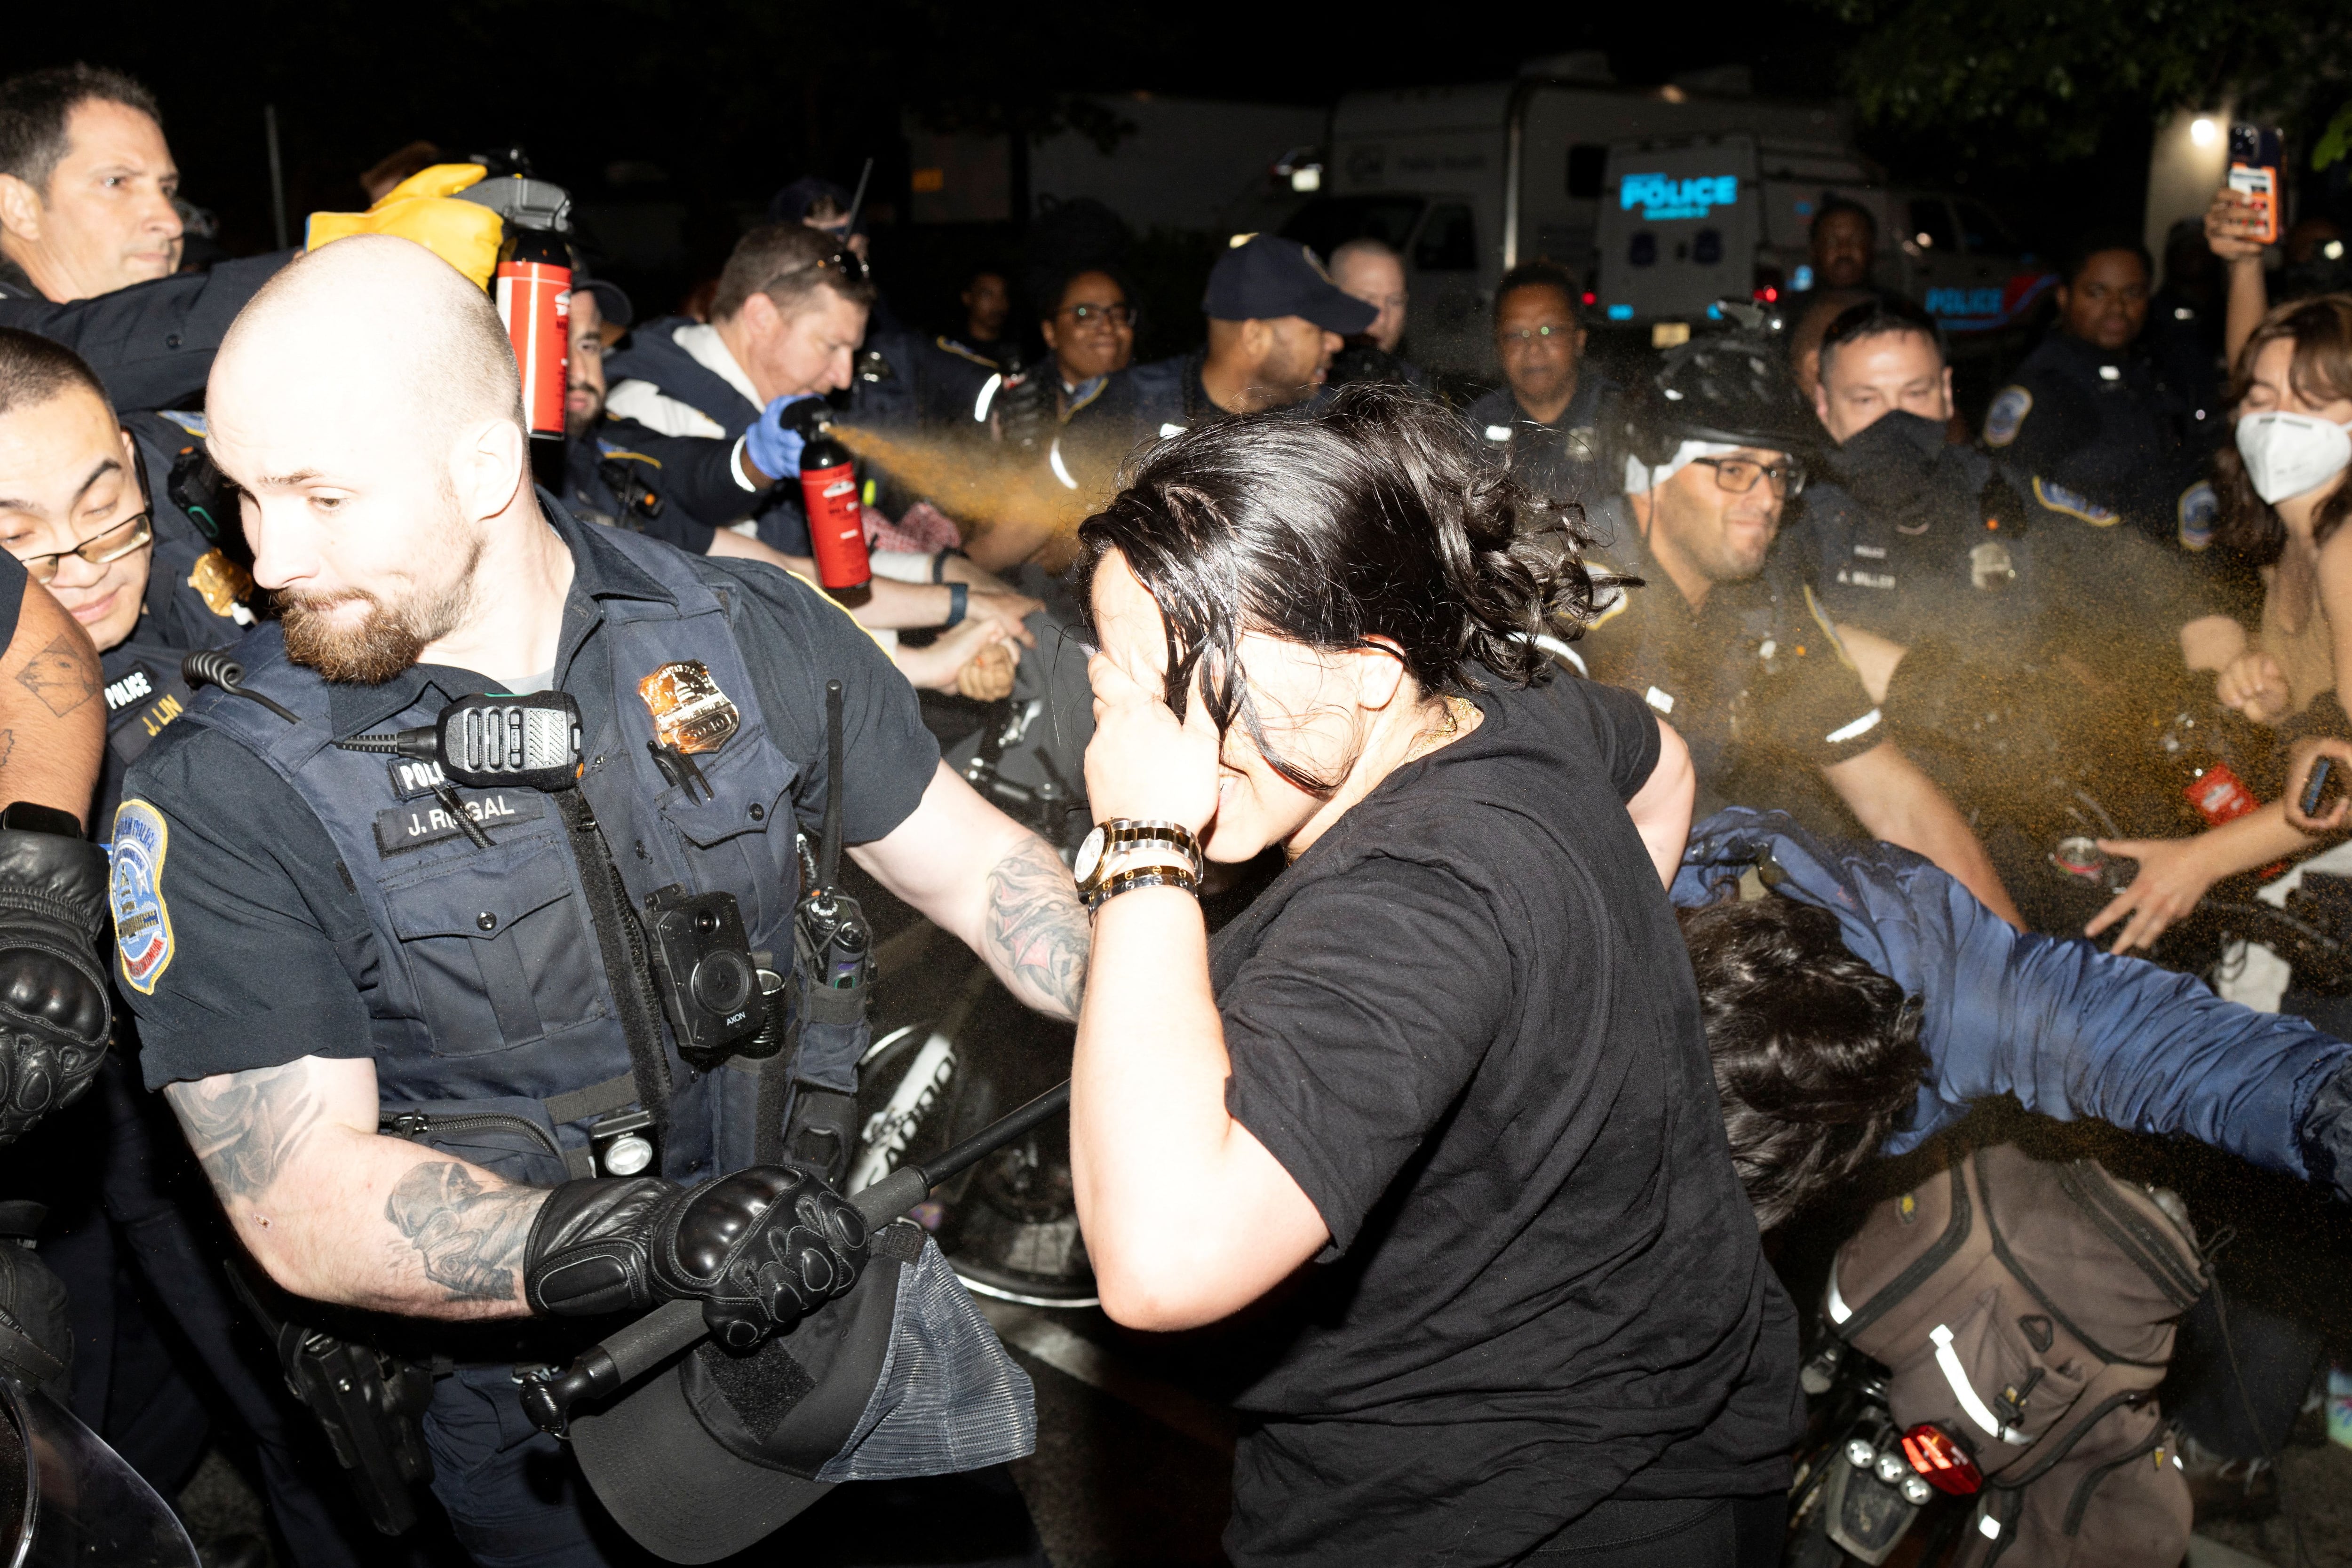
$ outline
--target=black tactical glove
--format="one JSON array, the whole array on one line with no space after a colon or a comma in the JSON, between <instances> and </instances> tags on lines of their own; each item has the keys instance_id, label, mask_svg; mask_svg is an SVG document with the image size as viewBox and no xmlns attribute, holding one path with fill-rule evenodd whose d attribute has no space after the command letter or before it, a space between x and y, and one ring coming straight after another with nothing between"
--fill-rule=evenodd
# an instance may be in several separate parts
<instances>
[{"instance_id":1,"label":"black tactical glove","mask_svg":"<svg viewBox=\"0 0 2352 1568\"><path fill-rule=\"evenodd\" d=\"M2347 1062L2318 1086L2298 1128L2299 1143L2311 1180L2329 1188L2338 1200L2352 1201L2352 1062Z\"/></svg>"},{"instance_id":2,"label":"black tactical glove","mask_svg":"<svg viewBox=\"0 0 2352 1568\"><path fill-rule=\"evenodd\" d=\"M107 858L98 847L76 834L0 827L0 1145L11 1142L50 1111L69 1104L86 1090L107 1049L110 1027L110 988L97 951L110 925Z\"/></svg>"},{"instance_id":3,"label":"black tactical glove","mask_svg":"<svg viewBox=\"0 0 2352 1568\"><path fill-rule=\"evenodd\" d=\"M534 1223L525 1254L526 1299L534 1311L567 1316L646 1311L659 1301L699 1298L711 1333L730 1349L745 1350L852 1289L867 1256L868 1231L859 1212L813 1174L785 1166L757 1166L688 1189L653 1178L580 1179L554 1187Z\"/></svg>"}]
</instances>

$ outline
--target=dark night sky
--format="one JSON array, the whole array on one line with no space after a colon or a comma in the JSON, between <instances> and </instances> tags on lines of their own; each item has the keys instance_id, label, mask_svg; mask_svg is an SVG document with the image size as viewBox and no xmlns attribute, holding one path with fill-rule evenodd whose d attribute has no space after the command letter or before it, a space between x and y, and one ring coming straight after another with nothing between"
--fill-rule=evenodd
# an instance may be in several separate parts
<instances>
[{"instance_id":1,"label":"dark night sky","mask_svg":"<svg viewBox=\"0 0 2352 1568\"><path fill-rule=\"evenodd\" d=\"M667 183L628 193L686 203L691 249L723 255L742 209L809 168L848 183L866 153L877 155L877 200L903 202L906 165L898 133L904 113L1036 120L1061 93L1139 89L1205 97L1326 104L1350 89L1505 78L1526 58L1578 48L1605 49L1621 81L1648 83L1727 61L1749 64L1759 90L1790 98L1833 95L1845 30L1821 8L1802 4L1596 8L1434 5L1427 21L1406 6L1274 8L1237 3L1097 7L1051 0L1013 7L903 0L830 6L737 1L598 0L561 7L538 0L426 0L403 7L343 0L259 0L209 11L138 0L87 9L49 0L49 15L29 29L11 26L8 68L79 58L129 68L158 91L190 198L219 214L230 250L265 249L271 242L262 106L275 103L284 134L291 214L360 205L357 172L419 136L458 152L523 142L541 169L590 201L608 197L604 171L625 159L657 165ZM1864 143L1898 178L1947 185L1967 177L1934 142L1902 145L1878 136ZM2108 160L2126 190L2138 181L2146 130L2122 127ZM1982 177L1971 183L2032 229L2042 189L1999 190Z\"/></svg>"}]
</instances>

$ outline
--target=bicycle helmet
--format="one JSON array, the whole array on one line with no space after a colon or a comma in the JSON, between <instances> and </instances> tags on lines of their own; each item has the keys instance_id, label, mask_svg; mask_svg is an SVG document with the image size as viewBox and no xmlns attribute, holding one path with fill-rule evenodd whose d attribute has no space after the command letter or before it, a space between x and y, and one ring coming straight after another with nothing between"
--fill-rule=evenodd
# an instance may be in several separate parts
<instances>
[{"instance_id":1,"label":"bicycle helmet","mask_svg":"<svg viewBox=\"0 0 2352 1568\"><path fill-rule=\"evenodd\" d=\"M1685 440L1730 443L1801 455L1811 454L1823 444L1823 431L1801 399L1786 362L1781 341L1768 333L1744 330L1696 338L1665 352L1651 373L1638 380L1626 405L1623 434L1628 452L1653 466L1668 459Z\"/></svg>"}]
</instances>

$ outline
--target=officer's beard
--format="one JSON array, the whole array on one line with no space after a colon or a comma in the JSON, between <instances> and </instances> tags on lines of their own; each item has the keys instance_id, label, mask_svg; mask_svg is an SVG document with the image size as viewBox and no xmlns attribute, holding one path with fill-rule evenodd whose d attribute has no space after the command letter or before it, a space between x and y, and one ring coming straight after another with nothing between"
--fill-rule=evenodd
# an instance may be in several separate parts
<instances>
[{"instance_id":1,"label":"officer's beard","mask_svg":"<svg viewBox=\"0 0 2352 1568\"><path fill-rule=\"evenodd\" d=\"M373 685L388 682L417 663L425 648L457 629L470 614L475 600L475 574L487 542L480 532L468 530L470 538L448 541L464 551L462 565L455 577L436 588L415 587L397 601L360 589L313 596L283 590L278 595L286 653L293 663L315 670L330 682ZM354 601L369 607L355 624L337 612Z\"/></svg>"}]
</instances>

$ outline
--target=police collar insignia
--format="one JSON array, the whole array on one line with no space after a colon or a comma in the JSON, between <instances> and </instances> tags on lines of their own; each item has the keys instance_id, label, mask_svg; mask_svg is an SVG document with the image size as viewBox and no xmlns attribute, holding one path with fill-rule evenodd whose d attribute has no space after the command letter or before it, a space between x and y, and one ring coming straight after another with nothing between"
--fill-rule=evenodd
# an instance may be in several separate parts
<instances>
[{"instance_id":1,"label":"police collar insignia","mask_svg":"<svg viewBox=\"0 0 2352 1568\"><path fill-rule=\"evenodd\" d=\"M705 664L692 660L666 663L639 683L638 690L653 718L657 745L685 755L717 751L734 735L740 723L740 710L719 687Z\"/></svg>"},{"instance_id":2,"label":"police collar insignia","mask_svg":"<svg viewBox=\"0 0 2352 1568\"><path fill-rule=\"evenodd\" d=\"M168 845L168 825L162 814L145 801L134 798L123 800L114 820L109 894L121 967L125 983L142 994L152 994L157 980L172 960L175 946L169 913L160 887Z\"/></svg>"}]
</instances>

